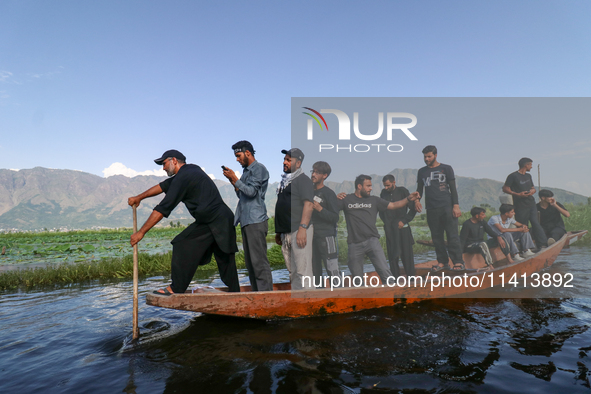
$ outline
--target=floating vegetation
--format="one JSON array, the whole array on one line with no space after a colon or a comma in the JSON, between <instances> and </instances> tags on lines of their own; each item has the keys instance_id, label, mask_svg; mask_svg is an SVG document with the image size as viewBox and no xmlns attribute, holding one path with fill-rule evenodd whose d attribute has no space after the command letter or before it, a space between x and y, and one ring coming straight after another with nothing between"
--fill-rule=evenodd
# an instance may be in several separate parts
<instances>
[{"instance_id":1,"label":"floating vegetation","mask_svg":"<svg viewBox=\"0 0 591 394\"><path fill-rule=\"evenodd\" d=\"M103 258L97 261L92 261L52 264L44 267L28 268L0 272L0 290L20 288L28 288L52 285L62 285L100 279L131 279L133 274L133 255L127 255L120 258L115 257ZM169 274L172 252L162 254L156 254L140 253L138 257L139 263L139 277ZM284 267L284 260L279 246L274 246L268 250L269 261L273 267ZM245 269L244 254L241 250L236 256L236 264L239 269ZM199 267L199 270L217 270L217 265L213 257L211 262L204 266Z\"/></svg>"},{"instance_id":2,"label":"floating vegetation","mask_svg":"<svg viewBox=\"0 0 591 394\"><path fill-rule=\"evenodd\" d=\"M65 232L9 233L0 235L0 247L5 251L0 258L1 265L36 263L42 262L47 263L72 262L86 262L100 259L106 257L123 257L132 252L129 243L129 238L132 233L132 229L105 229L103 230L86 230ZM158 228L150 232L144 239L140 245L140 251L152 254L169 252L170 248L170 240L182 229Z\"/></svg>"}]
</instances>

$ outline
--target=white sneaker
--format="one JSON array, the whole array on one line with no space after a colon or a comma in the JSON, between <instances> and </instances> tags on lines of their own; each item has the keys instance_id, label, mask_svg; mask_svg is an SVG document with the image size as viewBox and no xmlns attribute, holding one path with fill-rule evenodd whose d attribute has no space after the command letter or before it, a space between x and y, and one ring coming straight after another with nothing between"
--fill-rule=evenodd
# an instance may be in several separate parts
<instances>
[{"instance_id":1,"label":"white sneaker","mask_svg":"<svg viewBox=\"0 0 591 394\"><path fill-rule=\"evenodd\" d=\"M530 257L535 255L535 253L534 253L529 249L521 255L524 257Z\"/></svg>"},{"instance_id":2,"label":"white sneaker","mask_svg":"<svg viewBox=\"0 0 591 394\"><path fill-rule=\"evenodd\" d=\"M525 259L522 257L518 254L517 253L514 257L513 255L513 260L517 262L519 261L523 261Z\"/></svg>"},{"instance_id":3,"label":"white sneaker","mask_svg":"<svg viewBox=\"0 0 591 394\"><path fill-rule=\"evenodd\" d=\"M548 246L550 246L556 242L556 240L552 238L548 238Z\"/></svg>"}]
</instances>

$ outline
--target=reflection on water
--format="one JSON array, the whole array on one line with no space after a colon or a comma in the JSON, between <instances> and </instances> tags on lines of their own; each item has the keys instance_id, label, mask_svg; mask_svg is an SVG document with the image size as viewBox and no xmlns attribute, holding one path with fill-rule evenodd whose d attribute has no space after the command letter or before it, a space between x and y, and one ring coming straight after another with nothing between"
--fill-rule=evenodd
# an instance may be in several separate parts
<instances>
[{"instance_id":1,"label":"reflection on water","mask_svg":"<svg viewBox=\"0 0 591 394\"><path fill-rule=\"evenodd\" d=\"M131 340L131 282L92 284L45 291L3 294L0 298L0 322L2 333L0 348L0 392L105 392L150 393L196 392L211 393L315 393L424 392L586 392L590 391L588 366L591 353L591 302L587 298L434 300L353 314L267 323L242 319L216 317L140 305L141 339L134 344ZM550 272L573 272L579 296L589 294L589 248L572 248L564 251ZM140 297L167 282L167 278L149 278L140 284ZM547 297L560 297L561 289L548 289ZM209 274L199 276L197 283L209 283ZM276 279L286 274L275 270Z\"/></svg>"}]
</instances>

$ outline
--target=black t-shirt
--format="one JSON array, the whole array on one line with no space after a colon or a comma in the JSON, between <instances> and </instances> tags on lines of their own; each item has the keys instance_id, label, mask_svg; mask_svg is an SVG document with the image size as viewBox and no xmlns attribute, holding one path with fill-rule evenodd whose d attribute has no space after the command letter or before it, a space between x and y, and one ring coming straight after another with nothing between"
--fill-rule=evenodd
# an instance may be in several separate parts
<instances>
[{"instance_id":1,"label":"black t-shirt","mask_svg":"<svg viewBox=\"0 0 591 394\"><path fill-rule=\"evenodd\" d=\"M300 225L305 201L313 202L314 192L313 183L307 175L301 174L291 181L289 185L278 194L275 211L275 229L276 233L290 233L298 230Z\"/></svg>"},{"instance_id":2,"label":"black t-shirt","mask_svg":"<svg viewBox=\"0 0 591 394\"><path fill-rule=\"evenodd\" d=\"M454 172L451 166L441 163L437 167L431 167L425 166L418 170L417 179L418 186L417 191L423 196L423 186L425 190L426 206L426 210L430 209L453 206L449 182L455 180Z\"/></svg>"},{"instance_id":3,"label":"black t-shirt","mask_svg":"<svg viewBox=\"0 0 591 394\"><path fill-rule=\"evenodd\" d=\"M334 191L325 186L320 189L314 189L314 201L319 202L323 209L319 212L314 209L312 215L312 222L314 226L314 237L319 237L336 236L336 227L339 217L338 200Z\"/></svg>"},{"instance_id":4,"label":"black t-shirt","mask_svg":"<svg viewBox=\"0 0 591 394\"><path fill-rule=\"evenodd\" d=\"M414 202L400 209L380 211L379 215L384 223L394 223L397 225L400 220L405 224L407 224L414 219L416 212L414 208ZM391 192L384 188L380 194L380 198L381 198L389 202L396 202L407 198L410 194L406 188L400 186L396 186L393 192Z\"/></svg>"},{"instance_id":5,"label":"black t-shirt","mask_svg":"<svg viewBox=\"0 0 591 394\"><path fill-rule=\"evenodd\" d=\"M471 244L483 241L483 237L485 232L492 238L497 239L497 235L485 220L475 223L474 224L470 218L463 223L462 228L460 232L460 239L462 250L463 252L466 247Z\"/></svg>"},{"instance_id":6,"label":"black t-shirt","mask_svg":"<svg viewBox=\"0 0 591 394\"><path fill-rule=\"evenodd\" d=\"M376 225L376 220L378 211L386 210L389 202L376 196L370 196L366 198L362 198L358 197L354 194L349 194L343 200L338 200L339 204L338 209L344 211L346 220L348 234L347 243L357 243L362 242L372 237L380 238Z\"/></svg>"},{"instance_id":7,"label":"black t-shirt","mask_svg":"<svg viewBox=\"0 0 591 394\"><path fill-rule=\"evenodd\" d=\"M537 204L537 209L540 214L540 223L542 227L546 232L551 232L554 228L558 227L566 231L564 222L561 214L555 207L549 206L545 209L541 208L540 203ZM566 209L561 203L557 202L557 205L563 209Z\"/></svg>"},{"instance_id":8,"label":"black t-shirt","mask_svg":"<svg viewBox=\"0 0 591 394\"><path fill-rule=\"evenodd\" d=\"M517 171L508 176L505 182L504 186L508 186L514 192L519 193L525 191L530 191L534 185L530 173L522 174ZM514 208L517 210L531 208L535 204L535 200L533 196L522 197L516 196L512 196Z\"/></svg>"}]
</instances>

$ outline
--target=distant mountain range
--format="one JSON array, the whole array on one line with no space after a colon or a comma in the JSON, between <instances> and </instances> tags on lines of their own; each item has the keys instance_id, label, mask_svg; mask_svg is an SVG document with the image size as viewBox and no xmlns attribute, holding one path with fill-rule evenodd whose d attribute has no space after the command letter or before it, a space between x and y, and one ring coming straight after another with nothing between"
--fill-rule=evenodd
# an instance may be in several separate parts
<instances>
[{"instance_id":1,"label":"distant mountain range","mask_svg":"<svg viewBox=\"0 0 591 394\"><path fill-rule=\"evenodd\" d=\"M166 177L148 176L139 176L132 178L117 176L106 178L74 170L60 170L38 167L17 171L0 169L0 229L6 230L11 229L25 230L58 228L79 229L95 227L132 227L132 210L127 204L127 198L140 193L162 181ZM457 176L457 182L461 209L466 210L475 205L488 204L498 209L502 182L486 179L477 179ZM389 173L395 175L397 186L405 186L412 192L416 187L416 169L395 169ZM214 180L224 200L232 210L236 209L237 199L233 187L227 182ZM547 188L553 190L557 199L563 203L587 204L587 197L560 189ZM144 200L138 209L138 219L141 225L161 199L159 196L151 199ZM163 220L164 225L179 221L186 224L191 221L191 217L182 203L168 218ZM278 182L269 184L266 201L269 216L273 216ZM325 184L337 192L350 193L354 191L353 180L338 183L329 181ZM373 194L378 195L382 187L381 183L382 175L373 174Z\"/></svg>"}]
</instances>

